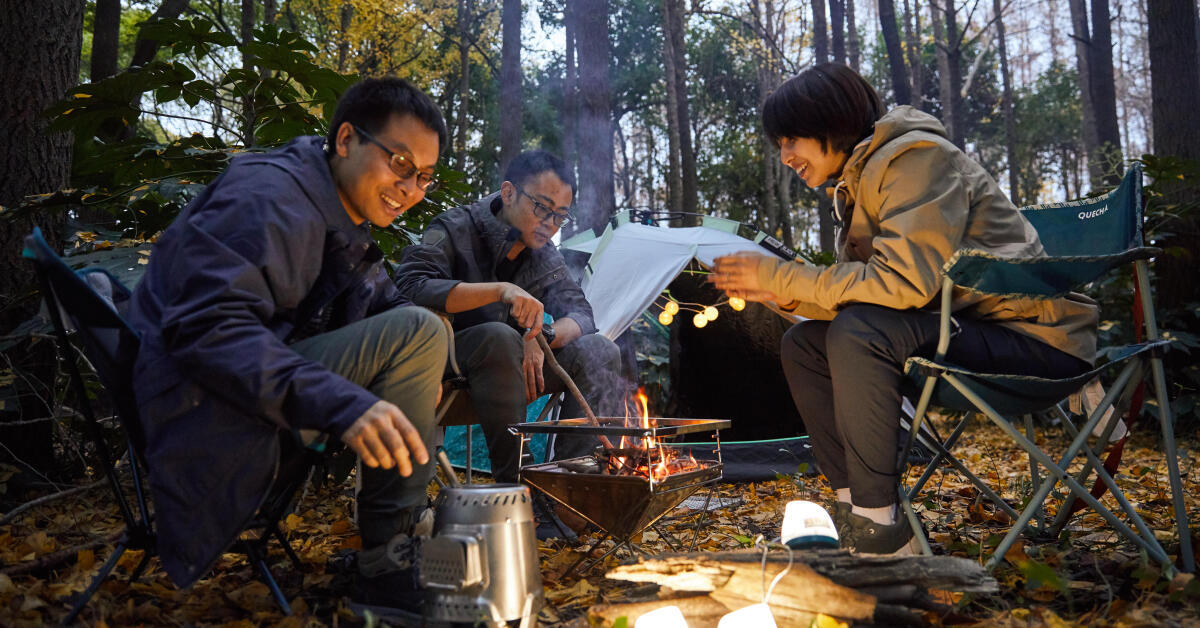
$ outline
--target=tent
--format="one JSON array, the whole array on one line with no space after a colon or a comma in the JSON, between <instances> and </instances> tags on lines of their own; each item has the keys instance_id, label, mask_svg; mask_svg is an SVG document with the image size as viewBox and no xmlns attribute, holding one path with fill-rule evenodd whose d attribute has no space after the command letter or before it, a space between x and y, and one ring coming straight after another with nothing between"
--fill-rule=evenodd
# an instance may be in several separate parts
<instances>
[{"instance_id":1,"label":"tent","mask_svg":"<svg viewBox=\"0 0 1200 628\"><path fill-rule=\"evenodd\" d=\"M658 216L647 211L633 210L618 213L599 237L587 230L563 242L560 248L589 255L581 285L593 308L598 332L614 340L642 316L658 296L693 259L710 267L717 257L742 251L766 251L791 260L796 254L763 232L738 222L709 216L688 216L697 226L670 227L657 220ZM729 481L749 481L775 478L777 474L811 473L815 468L807 436L759 441L722 442L722 455L725 462L725 479ZM446 449L457 465L465 460L465 427L447 429ZM488 460L481 430L475 425L473 466L486 470ZM535 419L544 401L540 399L529 407L527 420ZM535 455L543 455L545 443L534 443Z\"/></svg>"}]
</instances>

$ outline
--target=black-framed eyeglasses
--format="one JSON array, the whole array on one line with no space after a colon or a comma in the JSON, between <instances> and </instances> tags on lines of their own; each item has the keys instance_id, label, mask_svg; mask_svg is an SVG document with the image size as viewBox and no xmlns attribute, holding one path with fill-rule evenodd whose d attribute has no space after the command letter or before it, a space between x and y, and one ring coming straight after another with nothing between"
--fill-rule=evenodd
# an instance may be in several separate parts
<instances>
[{"instance_id":1,"label":"black-framed eyeglasses","mask_svg":"<svg viewBox=\"0 0 1200 628\"><path fill-rule=\"evenodd\" d=\"M540 222L552 221L555 226L560 228L564 225L569 223L572 217L570 212L558 212L541 202L524 191L521 187L514 184L514 187L517 191L519 195L523 195L531 201L535 215Z\"/></svg>"},{"instance_id":2,"label":"black-framed eyeglasses","mask_svg":"<svg viewBox=\"0 0 1200 628\"><path fill-rule=\"evenodd\" d=\"M408 158L393 151L358 126L352 124L352 128L359 136L383 150L389 156L389 168L401 179L407 179L415 176L418 187L426 193L434 191L440 183L433 175L419 170L415 164Z\"/></svg>"}]
</instances>

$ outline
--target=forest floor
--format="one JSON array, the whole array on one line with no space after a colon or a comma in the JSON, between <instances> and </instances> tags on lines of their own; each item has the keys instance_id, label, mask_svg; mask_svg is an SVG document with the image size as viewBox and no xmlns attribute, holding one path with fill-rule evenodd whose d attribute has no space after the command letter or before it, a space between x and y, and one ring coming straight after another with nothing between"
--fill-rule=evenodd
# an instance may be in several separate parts
<instances>
[{"instance_id":1,"label":"forest floor","mask_svg":"<svg viewBox=\"0 0 1200 628\"><path fill-rule=\"evenodd\" d=\"M1200 626L1200 581L1187 574L1167 578L1162 567L1147 560L1128 543L1120 541L1098 515L1080 513L1057 543L1036 544L1020 541L994 573L1001 587L998 595L950 595L941 611L924 616L930 624L1009 626ZM79 623L91 626L162 625L229 626L277 626L364 625L349 609L345 595L345 579L328 559L359 547L351 519L349 484L310 489L284 526L304 565L297 571L278 550L272 555L275 573L292 601L293 615L284 617L242 556L225 554L209 576L185 592L173 587L155 560L140 581L131 585L127 578L142 556L128 552L85 610ZM36 626L60 622L73 594L84 589L110 552L122 522L103 484L33 507L0 526L0 626ZM716 486L724 508L716 510L697 538L697 549L717 551L745 547L755 536L778 537L784 504L796 498L827 503L833 496L821 477L788 477L760 483ZM922 515L936 552L984 561L1009 522L955 474L949 472L935 476L924 496ZM540 546L548 605L539 616L543 626L588 626L587 609L594 604L625 601L634 595L634 584L606 579L599 567L579 579L558 577L596 537L585 535L576 546L553 541ZM1156 433L1149 428L1136 434L1127 445L1119 483L1174 558L1179 546L1171 518L1167 477ZM964 438L965 461L993 487L1008 496L1030 493L1027 460L1003 442L1000 430L982 427ZM1200 525L1200 431L1179 434L1180 459L1192 524ZM663 530L690 541L695 514L677 509L662 520ZM657 532L648 529L641 537L642 547L653 552L669 551ZM625 558L609 557L608 567Z\"/></svg>"}]
</instances>

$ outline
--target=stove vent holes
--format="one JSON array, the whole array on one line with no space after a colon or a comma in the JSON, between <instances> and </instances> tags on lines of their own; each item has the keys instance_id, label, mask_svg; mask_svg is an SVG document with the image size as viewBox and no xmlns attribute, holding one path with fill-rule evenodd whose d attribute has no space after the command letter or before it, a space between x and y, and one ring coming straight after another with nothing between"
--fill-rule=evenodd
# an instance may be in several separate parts
<instances>
[{"instance_id":1,"label":"stove vent holes","mask_svg":"<svg viewBox=\"0 0 1200 628\"><path fill-rule=\"evenodd\" d=\"M456 496L457 503L462 506L470 506L497 507L506 506L512 504L525 503L529 500L523 492L521 493L512 493L496 495L489 495L481 497L470 497L463 495Z\"/></svg>"}]
</instances>

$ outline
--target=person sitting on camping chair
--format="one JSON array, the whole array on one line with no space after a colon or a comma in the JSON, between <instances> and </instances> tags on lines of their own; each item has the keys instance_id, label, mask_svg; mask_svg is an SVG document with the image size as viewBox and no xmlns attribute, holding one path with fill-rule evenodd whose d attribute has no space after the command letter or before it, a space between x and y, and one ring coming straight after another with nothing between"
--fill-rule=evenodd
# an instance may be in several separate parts
<instances>
[{"instance_id":1,"label":"person sitting on camping chair","mask_svg":"<svg viewBox=\"0 0 1200 628\"><path fill-rule=\"evenodd\" d=\"M755 254L717 258L710 281L733 297L778 303L782 309L813 319L793 326L782 339L782 364L793 396L812 441L817 462L839 497L834 517L844 547L867 553L911 552L912 529L897 513L897 452L903 364L911 356L933 357L939 334L938 300L944 264L960 246L978 249L1003 257L1033 257L1045 255L1036 232L983 169L947 139L945 128L932 116L905 105L885 113L879 96L863 78L844 65L824 62L806 70L779 87L764 103L762 111L765 133L779 147L781 160L813 188L834 180L833 209L839 228L836 264L824 268ZM945 360L966 368L998 373L1063 378L1084 374L1095 360L1098 310L1094 301L1076 293L1052 300L982 297L957 288L952 300L957 326Z\"/></svg>"},{"instance_id":2,"label":"person sitting on camping chair","mask_svg":"<svg viewBox=\"0 0 1200 628\"><path fill-rule=\"evenodd\" d=\"M486 438L493 475L497 482L516 482L518 467L518 439L507 431L508 425L525 421L525 405L544 393L564 391L564 383L545 366L545 357L535 338L543 326L543 311L553 317L554 340L549 347L598 415L609 414L623 404L619 350L613 342L596 332L591 307L579 286L569 275L562 255L550 240L569 219L575 188L575 178L561 159L545 151L527 151L511 160L499 190L471 205L452 209L437 217L424 232L420 243L407 247L395 275L399 291L416 304L453 314L455 353ZM554 447L554 458L567 458L587 454L597 443L593 437L559 437ZM578 403L568 394L562 415L567 418L585 416ZM525 333L510 327L510 317Z\"/></svg>"},{"instance_id":3,"label":"person sitting on camping chair","mask_svg":"<svg viewBox=\"0 0 1200 628\"><path fill-rule=\"evenodd\" d=\"M131 322L142 338L134 372L159 531L159 556L171 579L186 586L204 574L254 514L283 464L280 451L296 452L300 431L319 431L341 440L361 457L356 518L363 542L353 600L376 609L419 609L422 601L411 559L413 522L427 503L426 490L433 469L425 445L433 434L435 409L448 340L444 324L434 313L420 307L395 307L405 303L381 267L382 254L371 238L370 223L384 228L419 201L436 183L431 174L448 137L442 115L429 96L401 79L369 79L351 86L339 101L326 137L300 137L274 152L242 154L188 206L156 242L145 277L133 295Z\"/></svg>"}]
</instances>

